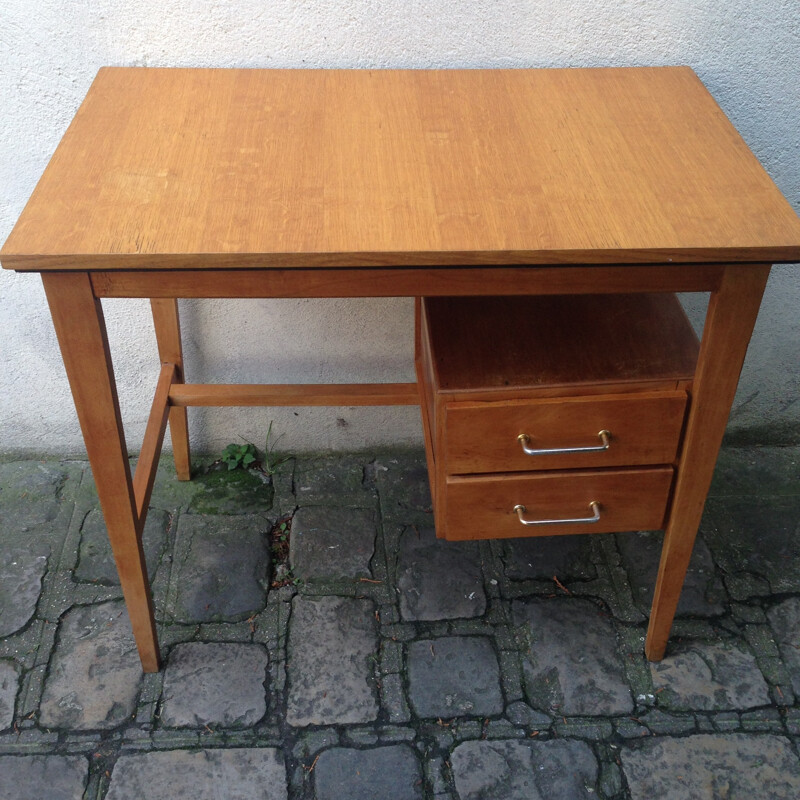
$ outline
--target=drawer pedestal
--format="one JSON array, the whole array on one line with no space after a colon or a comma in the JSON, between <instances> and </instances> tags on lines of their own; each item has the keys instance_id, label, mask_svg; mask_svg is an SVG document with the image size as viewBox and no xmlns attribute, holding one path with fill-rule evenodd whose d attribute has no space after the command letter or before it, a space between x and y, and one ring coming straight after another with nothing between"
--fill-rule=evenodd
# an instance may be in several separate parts
<instances>
[{"instance_id":1,"label":"drawer pedestal","mask_svg":"<svg viewBox=\"0 0 800 800\"><path fill-rule=\"evenodd\" d=\"M418 302L417 366L437 534L446 539L479 539L653 529L664 527L675 476L697 354L697 340L676 298L671 294L605 296L600 304L592 297L459 298L429 298Z\"/></svg>"}]
</instances>

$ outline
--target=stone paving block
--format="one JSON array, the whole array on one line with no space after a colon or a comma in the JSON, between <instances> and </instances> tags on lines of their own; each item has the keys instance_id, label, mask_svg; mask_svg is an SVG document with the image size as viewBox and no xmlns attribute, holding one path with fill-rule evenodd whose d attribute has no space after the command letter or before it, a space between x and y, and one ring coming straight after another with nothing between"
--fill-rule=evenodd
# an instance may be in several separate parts
<instances>
[{"instance_id":1,"label":"stone paving block","mask_svg":"<svg viewBox=\"0 0 800 800\"><path fill-rule=\"evenodd\" d=\"M699 536L696 540L685 582L682 589L677 610L678 615L709 617L718 616L724 612L725 591L721 580L715 571L711 553L703 538ZM629 579L634 602L643 614L649 615L659 564L663 539L663 531L617 534L616 539Z\"/></svg>"},{"instance_id":2,"label":"stone paving block","mask_svg":"<svg viewBox=\"0 0 800 800\"><path fill-rule=\"evenodd\" d=\"M14 461L0 464L0 528L7 534L14 530L22 532L29 528L50 522L56 518L59 510L59 495L68 474L67 470L58 463L34 461Z\"/></svg>"},{"instance_id":3,"label":"stone paving block","mask_svg":"<svg viewBox=\"0 0 800 800\"><path fill-rule=\"evenodd\" d=\"M32 755L18 756L0 756L0 798L6 800L82 800L88 779L88 760L83 756Z\"/></svg>"},{"instance_id":4,"label":"stone paving block","mask_svg":"<svg viewBox=\"0 0 800 800\"><path fill-rule=\"evenodd\" d=\"M784 497L730 497L723 500L709 500L708 505L714 524L705 535L716 562L726 574L726 581L735 600L745 600L749 597L800 591L800 495ZM740 588L738 593L731 589L730 579L739 580Z\"/></svg>"},{"instance_id":5,"label":"stone paving block","mask_svg":"<svg viewBox=\"0 0 800 800\"><path fill-rule=\"evenodd\" d=\"M381 697L381 702L391 723L401 723L410 721L410 712L406 700L401 675L393 673L384 675L381 679L381 685L380 689Z\"/></svg>"},{"instance_id":6,"label":"stone paving block","mask_svg":"<svg viewBox=\"0 0 800 800\"><path fill-rule=\"evenodd\" d=\"M551 581L555 575L561 582L576 580L583 581L595 579L597 575L596 569L591 562L591 546L590 537L582 536L551 536L547 537L528 537L502 541L502 557L506 577L512 580L544 580Z\"/></svg>"},{"instance_id":7,"label":"stone paving block","mask_svg":"<svg viewBox=\"0 0 800 800\"><path fill-rule=\"evenodd\" d=\"M500 687L500 673L497 657L487 637L463 636L422 640L409 643L407 658L410 702L418 716L429 718L451 718L464 715L473 716L485 716L499 714L503 709L503 699Z\"/></svg>"},{"instance_id":8,"label":"stone paving block","mask_svg":"<svg viewBox=\"0 0 800 800\"><path fill-rule=\"evenodd\" d=\"M195 490L189 505L189 510L191 514L230 515L239 516L247 514L265 513L271 509L274 491L270 478L260 471L241 469L229 470L225 464L216 464L194 475L192 480Z\"/></svg>"},{"instance_id":9,"label":"stone paving block","mask_svg":"<svg viewBox=\"0 0 800 800\"><path fill-rule=\"evenodd\" d=\"M164 676L161 721L167 727L183 727L220 725L227 728L252 726L262 719L266 712L265 682L268 664L267 650L259 644L231 643L187 643L176 645L170 653Z\"/></svg>"},{"instance_id":10,"label":"stone paving block","mask_svg":"<svg viewBox=\"0 0 800 800\"><path fill-rule=\"evenodd\" d=\"M400 594L400 610L403 620L424 621L476 617L484 614L486 603L478 546L476 542L453 542L437 539L433 528L417 529L412 527L406 529L401 537L397 568L397 584Z\"/></svg>"},{"instance_id":11,"label":"stone paving block","mask_svg":"<svg viewBox=\"0 0 800 800\"><path fill-rule=\"evenodd\" d=\"M310 504L329 504L335 506L353 505L357 507L367 507L370 500L374 500L374 490L364 484L364 465L360 459L355 460L352 455L343 454L327 457L298 460L294 475L295 492L298 504L302 506Z\"/></svg>"},{"instance_id":12,"label":"stone paving block","mask_svg":"<svg viewBox=\"0 0 800 800\"><path fill-rule=\"evenodd\" d=\"M19 673L15 665L11 662L4 660L0 662L0 731L7 729L12 725L14 716L15 702L19 687Z\"/></svg>"},{"instance_id":13,"label":"stone paving block","mask_svg":"<svg viewBox=\"0 0 800 800\"><path fill-rule=\"evenodd\" d=\"M701 798L768 798L772 800L795 800L800 794L800 764L787 738L770 735L735 734L702 734L676 739L658 738L644 741L636 748L624 748L621 752L623 768L631 793L632 800L651 800L656 797L672 800L697 800Z\"/></svg>"},{"instance_id":14,"label":"stone paving block","mask_svg":"<svg viewBox=\"0 0 800 800\"><path fill-rule=\"evenodd\" d=\"M370 601L330 596L316 598L297 595L293 600L288 639L288 673L287 722L294 726L358 723L370 722L378 717L378 705L372 680L378 647L374 604Z\"/></svg>"},{"instance_id":15,"label":"stone paving block","mask_svg":"<svg viewBox=\"0 0 800 800\"><path fill-rule=\"evenodd\" d=\"M270 559L265 536L270 524L260 515L224 516L183 515L179 518L171 580L171 599L168 604L168 613L175 622L204 622L242 619L263 609L266 602L265 584L268 579Z\"/></svg>"},{"instance_id":16,"label":"stone paving block","mask_svg":"<svg viewBox=\"0 0 800 800\"><path fill-rule=\"evenodd\" d=\"M109 585L119 585L119 579L102 512L98 509L93 509L87 516L82 525L78 564L75 570L75 576L78 580L96 582ZM165 512L150 508L147 515L142 538L149 579L154 579L159 560L165 548L167 527L169 519Z\"/></svg>"},{"instance_id":17,"label":"stone paving block","mask_svg":"<svg viewBox=\"0 0 800 800\"><path fill-rule=\"evenodd\" d=\"M660 662L650 664L654 689L658 694L658 706L674 710L741 710L769 704L769 690L753 656L729 644L694 643L690 645L682 645L679 650L668 655Z\"/></svg>"},{"instance_id":18,"label":"stone paving block","mask_svg":"<svg viewBox=\"0 0 800 800\"><path fill-rule=\"evenodd\" d=\"M763 447L735 447L727 446L720 450L709 495L713 497L751 495L800 495L800 447Z\"/></svg>"},{"instance_id":19,"label":"stone paving block","mask_svg":"<svg viewBox=\"0 0 800 800\"><path fill-rule=\"evenodd\" d=\"M515 625L526 626L531 639L531 647L523 663L528 700L535 708L560 714L586 716L626 714L633 710L631 691L625 681L623 667L616 649L616 637L612 621L590 601L574 599L514 601L513 614Z\"/></svg>"},{"instance_id":20,"label":"stone paving block","mask_svg":"<svg viewBox=\"0 0 800 800\"><path fill-rule=\"evenodd\" d=\"M282 756L278 750L271 748L236 748L225 750L173 750L121 756L114 767L106 800L141 800L145 798L190 798L197 800L287 800L286 772Z\"/></svg>"},{"instance_id":21,"label":"stone paving block","mask_svg":"<svg viewBox=\"0 0 800 800\"><path fill-rule=\"evenodd\" d=\"M114 728L133 716L142 671L127 613L122 602L114 601L86 607L75 607L65 614L60 623L57 648L52 657L40 707L40 723L46 727L81 730Z\"/></svg>"},{"instance_id":22,"label":"stone paving block","mask_svg":"<svg viewBox=\"0 0 800 800\"><path fill-rule=\"evenodd\" d=\"M409 745L399 744L368 749L333 748L321 753L314 770L314 781L317 800L408 800L423 800L421 767L413 749Z\"/></svg>"},{"instance_id":23,"label":"stone paving block","mask_svg":"<svg viewBox=\"0 0 800 800\"><path fill-rule=\"evenodd\" d=\"M552 741L537 743L495 740L491 741L470 741L460 744L452 752L451 763L459 800L562 800L579 800L597 797L598 764L588 745L577 741Z\"/></svg>"},{"instance_id":24,"label":"stone paving block","mask_svg":"<svg viewBox=\"0 0 800 800\"><path fill-rule=\"evenodd\" d=\"M375 512L371 509L349 508L338 508L325 506L299 508L292 520L290 547L290 560L295 576L306 581L320 580L351 579L370 576L370 562L375 552L376 530Z\"/></svg>"},{"instance_id":25,"label":"stone paving block","mask_svg":"<svg viewBox=\"0 0 800 800\"><path fill-rule=\"evenodd\" d=\"M513 724L536 730L549 728L552 719L547 715L533 709L524 702L518 701L509 705L506 709L506 716Z\"/></svg>"},{"instance_id":26,"label":"stone paving block","mask_svg":"<svg viewBox=\"0 0 800 800\"><path fill-rule=\"evenodd\" d=\"M381 501L381 507L385 516L396 516L410 510L428 512L432 509L425 454L423 450L388 458L379 458L372 466Z\"/></svg>"},{"instance_id":27,"label":"stone paving block","mask_svg":"<svg viewBox=\"0 0 800 800\"><path fill-rule=\"evenodd\" d=\"M25 627L34 615L42 586L42 580L46 570L48 560L45 556L14 547L0 550L0 637L8 636Z\"/></svg>"},{"instance_id":28,"label":"stone paving block","mask_svg":"<svg viewBox=\"0 0 800 800\"><path fill-rule=\"evenodd\" d=\"M786 600L775 606L767 612L767 617L780 651L781 657L790 675L793 690L796 694L800 694L800 598L794 597Z\"/></svg>"}]
</instances>

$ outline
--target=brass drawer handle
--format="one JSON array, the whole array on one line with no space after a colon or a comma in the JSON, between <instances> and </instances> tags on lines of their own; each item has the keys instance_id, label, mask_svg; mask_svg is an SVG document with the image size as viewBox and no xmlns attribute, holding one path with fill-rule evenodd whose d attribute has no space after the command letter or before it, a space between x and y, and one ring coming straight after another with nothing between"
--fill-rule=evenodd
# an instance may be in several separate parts
<instances>
[{"instance_id":1,"label":"brass drawer handle","mask_svg":"<svg viewBox=\"0 0 800 800\"><path fill-rule=\"evenodd\" d=\"M592 452L601 452L609 449L611 436L610 431L604 429L598 432L598 436L603 444L593 446L544 449L535 449L528 446L530 442L530 438L527 434L523 433L518 436L518 440L521 444L525 454L534 456L541 455Z\"/></svg>"},{"instance_id":2,"label":"brass drawer handle","mask_svg":"<svg viewBox=\"0 0 800 800\"><path fill-rule=\"evenodd\" d=\"M517 515L520 523L526 526L553 524L595 523L600 520L600 504L596 501L591 501L589 507L593 512L593 516L582 518L560 519L528 520L523 517L526 510L526 506L519 504L516 505L513 510Z\"/></svg>"}]
</instances>

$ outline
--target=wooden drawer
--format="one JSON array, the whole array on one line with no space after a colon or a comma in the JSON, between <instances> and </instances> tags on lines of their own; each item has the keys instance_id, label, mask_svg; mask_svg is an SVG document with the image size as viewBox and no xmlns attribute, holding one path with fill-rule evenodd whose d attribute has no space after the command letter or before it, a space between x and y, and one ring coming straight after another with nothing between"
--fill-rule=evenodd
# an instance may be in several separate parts
<instances>
[{"instance_id":1,"label":"wooden drawer","mask_svg":"<svg viewBox=\"0 0 800 800\"><path fill-rule=\"evenodd\" d=\"M449 403L445 410L444 455L448 474L465 474L673 463L677 453L687 401L686 393L682 391L653 392L475 403ZM535 449L556 449L603 446L598 433L603 430L610 432L607 450L530 455L525 453L518 436L528 434L527 447Z\"/></svg>"},{"instance_id":2,"label":"wooden drawer","mask_svg":"<svg viewBox=\"0 0 800 800\"><path fill-rule=\"evenodd\" d=\"M518 475L492 475L480 477L448 477L441 499L445 501L437 522L439 536L450 540L497 538L660 529L663 524L673 476L672 467L641 468L642 469L553 472ZM599 503L599 522L589 523L523 525L514 509L519 503L525 507L524 518L533 520L592 517L592 501Z\"/></svg>"}]
</instances>

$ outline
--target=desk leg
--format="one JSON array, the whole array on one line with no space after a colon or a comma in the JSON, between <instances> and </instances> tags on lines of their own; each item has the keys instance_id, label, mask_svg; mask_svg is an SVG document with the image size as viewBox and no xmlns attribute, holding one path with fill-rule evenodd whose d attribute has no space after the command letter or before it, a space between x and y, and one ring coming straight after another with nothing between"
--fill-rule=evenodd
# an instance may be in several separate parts
<instances>
[{"instance_id":1,"label":"desk leg","mask_svg":"<svg viewBox=\"0 0 800 800\"><path fill-rule=\"evenodd\" d=\"M69 273L44 273L42 278L75 404L137 646L144 671L157 672L159 667L159 654L151 596L136 510L129 464L103 314L99 299L94 297L88 273Z\"/></svg>"},{"instance_id":2,"label":"desk leg","mask_svg":"<svg viewBox=\"0 0 800 800\"><path fill-rule=\"evenodd\" d=\"M176 365L176 383L183 383L183 358L177 300L172 298L156 298L150 300L160 360L164 362ZM169 413L169 423L174 459L178 480L186 481L191 479L191 471L187 412L186 407L172 406Z\"/></svg>"},{"instance_id":3,"label":"desk leg","mask_svg":"<svg viewBox=\"0 0 800 800\"><path fill-rule=\"evenodd\" d=\"M719 286L710 299L692 392L691 405L671 510L665 534L645 648L649 661L660 661L663 657L712 477L719 448L724 434L742 366L770 269L769 265L736 265L726 267Z\"/></svg>"}]
</instances>

